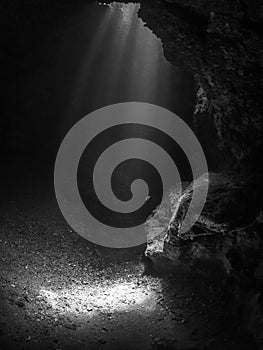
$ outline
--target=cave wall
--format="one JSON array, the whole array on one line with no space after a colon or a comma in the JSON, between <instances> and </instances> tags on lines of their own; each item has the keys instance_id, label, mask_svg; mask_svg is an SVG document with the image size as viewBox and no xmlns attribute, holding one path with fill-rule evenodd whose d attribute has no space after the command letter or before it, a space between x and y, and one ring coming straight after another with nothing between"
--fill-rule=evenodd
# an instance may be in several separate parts
<instances>
[{"instance_id":1,"label":"cave wall","mask_svg":"<svg viewBox=\"0 0 263 350\"><path fill-rule=\"evenodd\" d=\"M258 346L263 346L263 299L262 295L263 283L262 195L262 179L261 154L263 146L263 112L263 1L221 1L205 0L197 1L167 0L165 1L142 1L139 15L150 29L162 40L165 57L174 65L183 65L194 74L197 84L196 106L193 118L204 123L213 121L218 137L218 148L231 159L226 169L219 174L209 174L210 184L207 202L200 218L187 235L181 235L180 228L193 190L202 188L202 178L195 181L178 197L172 192L178 203L170 203L170 215L175 207L176 212L169 224L163 225L163 212L169 212L166 208L159 208L147 224L148 238L146 256L150 258L159 272L172 271L178 267L193 270L198 273L225 276L231 281L233 289L233 316L239 324L241 330L253 336ZM199 118L203 115L210 120Z\"/></svg>"},{"instance_id":2,"label":"cave wall","mask_svg":"<svg viewBox=\"0 0 263 350\"><path fill-rule=\"evenodd\" d=\"M163 1L143 2L139 14L156 35L162 39L165 57L174 65L183 65L193 72L207 99L206 107L210 117L213 118L219 137L219 147L231 153L235 159L239 161L250 156L262 145L262 132L263 124L262 119L263 101L262 97L263 77L263 51L262 28L263 22L262 9L258 0L251 3L238 1L231 2L225 1L191 1L171 0Z\"/></svg>"},{"instance_id":3,"label":"cave wall","mask_svg":"<svg viewBox=\"0 0 263 350\"><path fill-rule=\"evenodd\" d=\"M262 120L263 102L262 96L263 78L263 0L237 0L233 1L221 0L162 0L154 1L142 0L138 1L141 5L139 15L149 28L162 40L165 57L174 65L182 65L193 73L199 86L203 92L202 97L206 99L206 111L213 120L219 137L218 144L219 148L233 156L234 162L239 162L249 158L261 151L263 122ZM197 98L197 107L205 104Z\"/></svg>"}]
</instances>

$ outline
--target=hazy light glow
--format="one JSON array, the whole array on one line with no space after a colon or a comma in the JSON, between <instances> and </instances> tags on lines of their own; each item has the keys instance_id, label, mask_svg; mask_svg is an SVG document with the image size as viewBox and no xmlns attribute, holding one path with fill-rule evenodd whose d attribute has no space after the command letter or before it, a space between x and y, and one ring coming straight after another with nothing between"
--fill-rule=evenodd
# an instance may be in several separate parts
<instances>
[{"instance_id":1,"label":"hazy light glow","mask_svg":"<svg viewBox=\"0 0 263 350\"><path fill-rule=\"evenodd\" d=\"M92 4L93 8L87 11L85 22L82 16L78 26L72 27L65 36L63 54L72 58L72 51L67 51L69 47L75 47L75 43L71 39L77 36L81 38L79 43L83 48L74 59L78 64L70 69L76 70L75 77L62 123L67 129L67 124L72 124L77 116L84 116L87 111L97 109L115 102L122 102L132 100L139 100L145 102L154 103L159 97L161 88L163 98L169 100L169 78L164 85L164 76L169 77L171 66L164 60L161 43L137 15L140 5L132 3L124 4L114 2L108 5L100 3L102 10L98 11L98 4ZM98 20L92 27L92 38L88 34L91 30L89 24L95 21L90 13L95 13Z\"/></svg>"},{"instance_id":2,"label":"hazy light glow","mask_svg":"<svg viewBox=\"0 0 263 350\"><path fill-rule=\"evenodd\" d=\"M145 286L139 286L134 283L122 282L118 282L108 286L103 285L88 287L75 285L70 288L62 290L58 290L40 289L39 293L53 309L62 314L89 314L90 316L94 316L99 312L103 312L107 313L117 311L117 312L138 311L154 311L156 304L156 294L154 290L152 290Z\"/></svg>"}]
</instances>

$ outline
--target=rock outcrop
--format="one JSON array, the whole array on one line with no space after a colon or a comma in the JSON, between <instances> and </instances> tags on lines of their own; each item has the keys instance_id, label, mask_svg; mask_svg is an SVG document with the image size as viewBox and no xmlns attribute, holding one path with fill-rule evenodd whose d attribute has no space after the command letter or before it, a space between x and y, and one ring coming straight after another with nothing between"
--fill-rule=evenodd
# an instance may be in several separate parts
<instances>
[{"instance_id":1,"label":"rock outcrop","mask_svg":"<svg viewBox=\"0 0 263 350\"><path fill-rule=\"evenodd\" d=\"M164 264L159 262L164 259L167 266L174 267L180 265L190 268L206 262L211 266L211 261L217 262L228 276L232 270L232 260L228 253L234 249L250 246L257 252L261 239L259 232L261 225L257 216L248 215L247 210L253 201L253 196L247 198L247 188L253 185L249 180L245 180L235 175L225 173L223 174L205 174L187 186L181 195L177 195L174 190L169 194L170 204L167 200L147 222L148 240L146 255L156 262L156 268ZM201 214L191 229L185 233L182 233L182 223L184 219L194 192L201 195L207 181L209 181L209 189L206 203Z\"/></svg>"},{"instance_id":2,"label":"rock outcrop","mask_svg":"<svg viewBox=\"0 0 263 350\"><path fill-rule=\"evenodd\" d=\"M173 65L182 65L187 68L194 74L197 83L196 106L193 118L199 123L213 123L218 137L217 146L226 156L227 161L218 174L211 174L207 202L199 219L187 234L181 234L180 227L191 198L192 191L202 191L202 184L207 175L195 180L192 184L186 185L182 195L177 195L176 190L171 191L170 197L147 223L148 238L146 256L151 259L155 268L161 272L178 268L194 269L203 274L216 271L233 283L233 314L239 322L241 328L254 336L257 343L262 345L263 338L262 265L262 176L261 161L263 146L263 100L262 96L263 80L263 4L261 0L250 1L246 0L222 1L211 0L191 1L174 0L142 1L139 14L146 24L162 41L165 56Z\"/></svg>"},{"instance_id":3,"label":"rock outcrop","mask_svg":"<svg viewBox=\"0 0 263 350\"><path fill-rule=\"evenodd\" d=\"M262 34L263 20L260 15L262 7L259 1L250 2L246 1L235 1L230 3L226 1L213 1L209 0L195 1L170 0L164 1L143 2L139 14L146 23L162 41L165 55L168 60L175 65L183 64L194 74L198 83L202 88L202 94L207 97L206 109L208 118L213 118L219 138L220 147L232 154L235 160L241 160L250 156L257 148L262 146L262 137L263 121L262 117L263 105L262 93L263 81L263 43Z\"/></svg>"},{"instance_id":4,"label":"rock outcrop","mask_svg":"<svg viewBox=\"0 0 263 350\"><path fill-rule=\"evenodd\" d=\"M238 320L241 328L254 336L258 344L262 345L263 337L263 302L262 298L263 276L263 241L262 237L263 221L263 212L253 204L253 193L249 199L246 191L254 185L253 181L246 179L242 176L238 176L231 173L223 173L219 174L205 174L186 187L181 195L177 195L176 190L172 190L168 195L169 200L164 203L147 222L148 240L145 255L150 258L156 271L160 273L172 272L178 269L190 270L210 278L219 277L232 285L233 295L233 317ZM194 191L201 195L206 183L209 179L209 189L206 203L201 215L191 229L185 233L182 232L182 224ZM249 215L247 211L250 205L253 209ZM252 212L258 212L253 218Z\"/></svg>"}]
</instances>

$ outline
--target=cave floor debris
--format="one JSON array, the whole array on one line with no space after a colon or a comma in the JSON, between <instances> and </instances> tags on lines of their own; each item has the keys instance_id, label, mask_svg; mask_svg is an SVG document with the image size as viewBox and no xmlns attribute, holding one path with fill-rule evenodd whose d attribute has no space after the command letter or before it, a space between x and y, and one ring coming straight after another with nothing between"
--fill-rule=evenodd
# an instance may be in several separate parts
<instances>
[{"instance_id":1,"label":"cave floor debris","mask_svg":"<svg viewBox=\"0 0 263 350\"><path fill-rule=\"evenodd\" d=\"M226 293L220 282L216 283L196 275L180 272L167 276L141 276L143 269L140 257L144 247L127 250L114 250L98 247L94 248L89 242L70 230L59 211L55 199L49 195L52 191L44 190L31 184L31 190L21 187L8 187L8 195L1 209L0 244L1 269L0 274L1 285L0 338L1 349L160 349L254 349L248 338L241 336L230 322Z\"/></svg>"}]
</instances>

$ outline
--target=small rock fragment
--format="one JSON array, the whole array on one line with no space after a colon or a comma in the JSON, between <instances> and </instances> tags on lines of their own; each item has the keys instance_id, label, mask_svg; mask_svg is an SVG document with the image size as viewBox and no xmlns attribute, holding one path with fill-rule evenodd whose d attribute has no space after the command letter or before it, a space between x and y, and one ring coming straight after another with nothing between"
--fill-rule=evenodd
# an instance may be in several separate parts
<instances>
[{"instance_id":1,"label":"small rock fragment","mask_svg":"<svg viewBox=\"0 0 263 350\"><path fill-rule=\"evenodd\" d=\"M72 330L76 330L76 325L74 323L66 322L62 325L66 328Z\"/></svg>"},{"instance_id":2,"label":"small rock fragment","mask_svg":"<svg viewBox=\"0 0 263 350\"><path fill-rule=\"evenodd\" d=\"M19 299L15 300L15 304L20 307L25 307L25 302L23 301L24 300Z\"/></svg>"}]
</instances>

